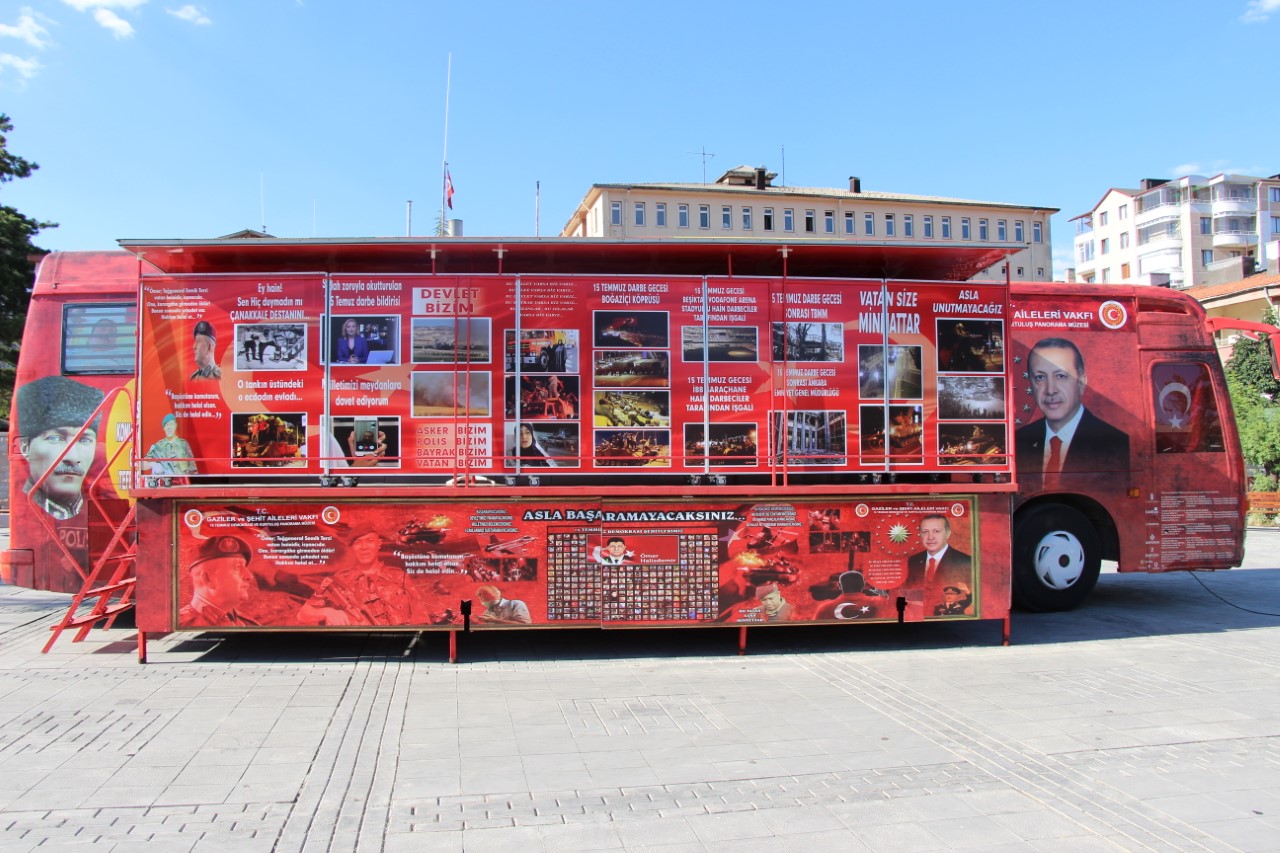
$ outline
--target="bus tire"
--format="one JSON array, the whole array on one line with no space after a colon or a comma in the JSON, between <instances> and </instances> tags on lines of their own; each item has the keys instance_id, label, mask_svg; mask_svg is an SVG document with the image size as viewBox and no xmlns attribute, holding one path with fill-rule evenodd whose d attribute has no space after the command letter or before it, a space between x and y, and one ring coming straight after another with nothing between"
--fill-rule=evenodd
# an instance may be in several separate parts
<instances>
[{"instance_id":1,"label":"bus tire","mask_svg":"<svg viewBox=\"0 0 1280 853\"><path fill-rule=\"evenodd\" d=\"M1066 505L1048 504L1033 508L1016 520L1013 540L1013 599L1020 608L1035 612L1050 612L1070 610L1080 604L1095 586L1100 573L1101 547L1097 531L1083 514Z\"/></svg>"}]
</instances>

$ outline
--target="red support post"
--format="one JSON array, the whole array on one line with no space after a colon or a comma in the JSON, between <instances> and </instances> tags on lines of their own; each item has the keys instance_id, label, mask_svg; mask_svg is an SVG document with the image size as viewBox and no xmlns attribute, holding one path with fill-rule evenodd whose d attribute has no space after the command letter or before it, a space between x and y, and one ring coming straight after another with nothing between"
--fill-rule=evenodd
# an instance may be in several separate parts
<instances>
[{"instance_id":1,"label":"red support post","mask_svg":"<svg viewBox=\"0 0 1280 853\"><path fill-rule=\"evenodd\" d=\"M739 655L745 655L747 646L747 627L744 626L739 628Z\"/></svg>"}]
</instances>

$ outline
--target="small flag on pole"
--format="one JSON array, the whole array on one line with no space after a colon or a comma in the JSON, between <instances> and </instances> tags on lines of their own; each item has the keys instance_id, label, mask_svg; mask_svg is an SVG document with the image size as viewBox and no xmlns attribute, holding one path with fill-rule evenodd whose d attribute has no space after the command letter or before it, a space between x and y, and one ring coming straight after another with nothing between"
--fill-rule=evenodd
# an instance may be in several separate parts
<instances>
[{"instance_id":1,"label":"small flag on pole","mask_svg":"<svg viewBox=\"0 0 1280 853\"><path fill-rule=\"evenodd\" d=\"M454 194L454 188L449 171L446 168L445 181L445 193L447 206L452 210L452 198Z\"/></svg>"}]
</instances>

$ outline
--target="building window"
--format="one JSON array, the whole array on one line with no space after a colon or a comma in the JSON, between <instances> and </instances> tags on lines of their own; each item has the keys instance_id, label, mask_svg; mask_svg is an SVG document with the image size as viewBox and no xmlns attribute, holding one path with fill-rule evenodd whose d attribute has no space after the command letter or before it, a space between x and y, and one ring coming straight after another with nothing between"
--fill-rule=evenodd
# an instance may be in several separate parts
<instances>
[{"instance_id":1,"label":"building window","mask_svg":"<svg viewBox=\"0 0 1280 853\"><path fill-rule=\"evenodd\" d=\"M622 202L614 201L616 202L611 202L611 213L610 224L616 226L622 225L623 211Z\"/></svg>"},{"instance_id":2,"label":"building window","mask_svg":"<svg viewBox=\"0 0 1280 853\"><path fill-rule=\"evenodd\" d=\"M1129 248L1130 240L1129 232L1126 231L1121 233L1119 237L1119 247L1122 249Z\"/></svg>"},{"instance_id":3,"label":"building window","mask_svg":"<svg viewBox=\"0 0 1280 853\"><path fill-rule=\"evenodd\" d=\"M1212 221L1210 217L1199 217L1199 233L1202 235L1212 235Z\"/></svg>"},{"instance_id":4,"label":"building window","mask_svg":"<svg viewBox=\"0 0 1280 853\"><path fill-rule=\"evenodd\" d=\"M722 206L722 220L721 218L722 229L728 230L732 230L732 207L727 205Z\"/></svg>"},{"instance_id":5,"label":"building window","mask_svg":"<svg viewBox=\"0 0 1280 853\"><path fill-rule=\"evenodd\" d=\"M816 233L816 211L812 209L805 210L805 218L804 227L805 233Z\"/></svg>"},{"instance_id":6,"label":"building window","mask_svg":"<svg viewBox=\"0 0 1280 853\"><path fill-rule=\"evenodd\" d=\"M947 216L941 217L941 235L942 239L948 240L952 238L951 217Z\"/></svg>"},{"instance_id":7,"label":"building window","mask_svg":"<svg viewBox=\"0 0 1280 853\"><path fill-rule=\"evenodd\" d=\"M885 236L890 237L895 236L895 214L884 214Z\"/></svg>"},{"instance_id":8,"label":"building window","mask_svg":"<svg viewBox=\"0 0 1280 853\"><path fill-rule=\"evenodd\" d=\"M961 239L966 240L971 240L971 230L970 219L966 217L960 219L961 227Z\"/></svg>"},{"instance_id":9,"label":"building window","mask_svg":"<svg viewBox=\"0 0 1280 853\"><path fill-rule=\"evenodd\" d=\"M1121 280L1128 280L1130 276L1130 264L1125 263L1121 265L1120 270Z\"/></svg>"},{"instance_id":10,"label":"building window","mask_svg":"<svg viewBox=\"0 0 1280 853\"><path fill-rule=\"evenodd\" d=\"M1280 216L1271 216L1271 230L1273 235L1280 234Z\"/></svg>"},{"instance_id":11,"label":"building window","mask_svg":"<svg viewBox=\"0 0 1280 853\"><path fill-rule=\"evenodd\" d=\"M997 242L1007 242L1007 224L1005 220L997 220Z\"/></svg>"},{"instance_id":12,"label":"building window","mask_svg":"<svg viewBox=\"0 0 1280 853\"><path fill-rule=\"evenodd\" d=\"M1024 268L1020 266L1016 268L1016 276L1020 278L1024 276Z\"/></svg>"},{"instance_id":13,"label":"building window","mask_svg":"<svg viewBox=\"0 0 1280 853\"><path fill-rule=\"evenodd\" d=\"M1122 221L1127 220L1128 216L1128 206L1129 205L1125 204L1118 207L1118 219Z\"/></svg>"},{"instance_id":14,"label":"building window","mask_svg":"<svg viewBox=\"0 0 1280 853\"><path fill-rule=\"evenodd\" d=\"M1042 223L1038 222L1032 222L1033 234L1033 242L1037 244L1042 243L1043 234L1042 233Z\"/></svg>"},{"instance_id":15,"label":"building window","mask_svg":"<svg viewBox=\"0 0 1280 853\"><path fill-rule=\"evenodd\" d=\"M979 219L979 229L978 231L979 235L978 239L981 241L987 241L989 238L989 225L987 219Z\"/></svg>"},{"instance_id":16,"label":"building window","mask_svg":"<svg viewBox=\"0 0 1280 853\"><path fill-rule=\"evenodd\" d=\"M1025 241L1024 221L1018 220L1014 222L1014 235L1015 242L1020 243Z\"/></svg>"},{"instance_id":17,"label":"building window","mask_svg":"<svg viewBox=\"0 0 1280 853\"><path fill-rule=\"evenodd\" d=\"M1109 268L1103 268L1100 272L1101 283L1109 283Z\"/></svg>"},{"instance_id":18,"label":"building window","mask_svg":"<svg viewBox=\"0 0 1280 853\"><path fill-rule=\"evenodd\" d=\"M741 211L742 230L752 230L752 209L748 207L744 207Z\"/></svg>"},{"instance_id":19,"label":"building window","mask_svg":"<svg viewBox=\"0 0 1280 853\"><path fill-rule=\"evenodd\" d=\"M794 213L793 209L784 209L783 213L784 221L784 232L794 232Z\"/></svg>"},{"instance_id":20,"label":"building window","mask_svg":"<svg viewBox=\"0 0 1280 853\"><path fill-rule=\"evenodd\" d=\"M1038 278L1043 278L1045 274L1043 267L1039 267L1036 274Z\"/></svg>"},{"instance_id":21,"label":"building window","mask_svg":"<svg viewBox=\"0 0 1280 853\"><path fill-rule=\"evenodd\" d=\"M667 207L666 203L656 203L655 205L656 227L666 227L667 223Z\"/></svg>"},{"instance_id":22,"label":"building window","mask_svg":"<svg viewBox=\"0 0 1280 853\"><path fill-rule=\"evenodd\" d=\"M1108 212L1103 211L1098 214L1098 223L1099 227L1107 226L1108 222Z\"/></svg>"},{"instance_id":23,"label":"building window","mask_svg":"<svg viewBox=\"0 0 1280 853\"><path fill-rule=\"evenodd\" d=\"M844 217L844 230L846 235L851 236L856 236L856 216L854 212L845 212Z\"/></svg>"},{"instance_id":24,"label":"building window","mask_svg":"<svg viewBox=\"0 0 1280 853\"><path fill-rule=\"evenodd\" d=\"M690 228L689 204L678 204L678 227L683 228Z\"/></svg>"},{"instance_id":25,"label":"building window","mask_svg":"<svg viewBox=\"0 0 1280 853\"><path fill-rule=\"evenodd\" d=\"M646 204L643 202L634 203L634 224L639 227L643 227L645 223Z\"/></svg>"},{"instance_id":26,"label":"building window","mask_svg":"<svg viewBox=\"0 0 1280 853\"><path fill-rule=\"evenodd\" d=\"M700 228L705 230L710 228L710 205L699 205Z\"/></svg>"},{"instance_id":27,"label":"building window","mask_svg":"<svg viewBox=\"0 0 1280 853\"><path fill-rule=\"evenodd\" d=\"M927 215L923 217L922 224L924 238L929 239L933 238L933 216Z\"/></svg>"},{"instance_id":28,"label":"building window","mask_svg":"<svg viewBox=\"0 0 1280 853\"><path fill-rule=\"evenodd\" d=\"M1110 243L1109 238L1102 238L1100 241L1100 254L1105 255L1109 253L1109 247Z\"/></svg>"},{"instance_id":29,"label":"building window","mask_svg":"<svg viewBox=\"0 0 1280 853\"><path fill-rule=\"evenodd\" d=\"M873 213L864 213L864 235L869 236L875 236L875 218Z\"/></svg>"},{"instance_id":30,"label":"building window","mask_svg":"<svg viewBox=\"0 0 1280 853\"><path fill-rule=\"evenodd\" d=\"M770 232L774 230L774 210L770 206L763 209L763 226L765 231Z\"/></svg>"},{"instance_id":31,"label":"building window","mask_svg":"<svg viewBox=\"0 0 1280 853\"><path fill-rule=\"evenodd\" d=\"M903 219L903 236L907 238L912 238L914 235L914 219L912 214L904 214Z\"/></svg>"},{"instance_id":32,"label":"building window","mask_svg":"<svg viewBox=\"0 0 1280 853\"><path fill-rule=\"evenodd\" d=\"M1206 267L1213 262L1213 249L1205 249L1201 251L1201 265Z\"/></svg>"},{"instance_id":33,"label":"building window","mask_svg":"<svg viewBox=\"0 0 1280 853\"><path fill-rule=\"evenodd\" d=\"M1280 187L1269 187L1269 200L1273 203L1280 203Z\"/></svg>"}]
</instances>

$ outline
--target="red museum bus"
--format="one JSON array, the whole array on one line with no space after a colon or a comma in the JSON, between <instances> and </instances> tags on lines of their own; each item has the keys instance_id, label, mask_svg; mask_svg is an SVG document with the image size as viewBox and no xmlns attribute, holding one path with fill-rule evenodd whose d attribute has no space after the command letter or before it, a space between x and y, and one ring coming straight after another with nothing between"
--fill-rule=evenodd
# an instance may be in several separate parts
<instances>
[{"instance_id":1,"label":"red museum bus","mask_svg":"<svg viewBox=\"0 0 1280 853\"><path fill-rule=\"evenodd\" d=\"M1147 287L967 282L1016 247L853 246L821 243L394 238L390 239L121 241L124 252L50 254L39 267L19 364L11 447L11 550L2 555L6 581L85 596L98 610L65 623L77 627L110 617L108 590L127 589L140 633L196 630L706 626L979 619L1007 621L1012 600L1031 610L1071 609L1089 593L1106 558L1126 572L1232 568L1242 560L1245 474L1221 366L1203 309L1184 294Z\"/></svg>"}]
</instances>

